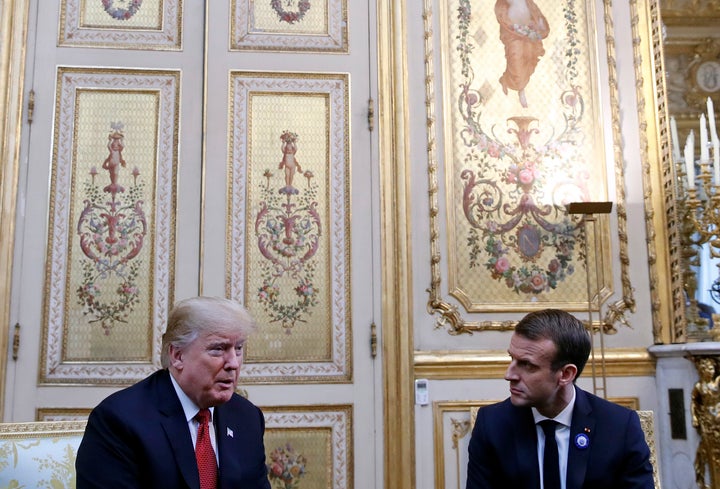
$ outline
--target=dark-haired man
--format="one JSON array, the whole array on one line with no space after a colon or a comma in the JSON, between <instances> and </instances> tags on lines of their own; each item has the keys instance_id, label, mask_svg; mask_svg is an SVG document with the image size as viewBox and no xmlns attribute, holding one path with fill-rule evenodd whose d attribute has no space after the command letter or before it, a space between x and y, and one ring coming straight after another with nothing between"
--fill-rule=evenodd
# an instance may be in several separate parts
<instances>
[{"instance_id":1,"label":"dark-haired man","mask_svg":"<svg viewBox=\"0 0 720 489\"><path fill-rule=\"evenodd\" d=\"M504 401L479 409L469 445L467 489L654 489L653 470L649 459L650 453L636 412L605 400L578 388L575 384L589 357L591 346L589 334L580 320L565 312L553 308L527 314L517 325L509 345L510 364L505 375L510 387L510 397Z\"/></svg>"}]
</instances>

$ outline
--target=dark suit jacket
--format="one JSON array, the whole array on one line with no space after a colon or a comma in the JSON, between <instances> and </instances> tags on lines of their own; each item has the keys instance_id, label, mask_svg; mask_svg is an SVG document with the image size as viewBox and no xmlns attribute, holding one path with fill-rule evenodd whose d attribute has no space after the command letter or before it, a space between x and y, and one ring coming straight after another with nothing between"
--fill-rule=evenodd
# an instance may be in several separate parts
<instances>
[{"instance_id":1,"label":"dark suit jacket","mask_svg":"<svg viewBox=\"0 0 720 489\"><path fill-rule=\"evenodd\" d=\"M181 404L173 387L168 370L161 370L132 386L109 396L92 411L76 457L77 489L98 488L199 489L199 478L192 440ZM266 466L263 441L264 419L262 411L247 400L234 393L230 401L213 409L219 458L218 488L247 489L270 489Z\"/></svg>"},{"instance_id":2,"label":"dark suit jacket","mask_svg":"<svg viewBox=\"0 0 720 489\"><path fill-rule=\"evenodd\" d=\"M649 450L636 412L599 398L576 387L576 398L571 425L566 481L567 489L654 489L652 468L649 458ZM515 407L507 400L479 409L469 445L469 457L466 489L540 489L537 448L537 438L533 415L530 407ZM579 433L588 433L589 443L585 450L577 447L574 439Z\"/></svg>"}]
</instances>

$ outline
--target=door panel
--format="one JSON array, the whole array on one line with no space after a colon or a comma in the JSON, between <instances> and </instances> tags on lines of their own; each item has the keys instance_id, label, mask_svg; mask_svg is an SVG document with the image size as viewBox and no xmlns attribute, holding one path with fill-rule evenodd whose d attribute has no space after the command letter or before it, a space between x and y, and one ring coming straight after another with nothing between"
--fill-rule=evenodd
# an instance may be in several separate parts
<instances>
[{"instance_id":1,"label":"door panel","mask_svg":"<svg viewBox=\"0 0 720 489\"><path fill-rule=\"evenodd\" d=\"M304 30L288 22L275 23L281 13L266 10L270 2L256 2L240 9L239 2L228 2L233 20L226 22L227 9L223 2L212 3L209 9L208 61L204 221L202 271L204 295L227 295L244 302L258 320L261 328L249 344L240 382L252 401L264 407L268 424L267 449L278 454L291 448L306 457L309 467L332 467L330 480L307 479L310 487L375 487L377 475L375 458L357 455L377 450L375 430L382 425L377 415L380 382L371 353L370 330L375 314L374 260L379 257L371 236L376 235L373 208L372 135L367 126L367 105L371 95L368 72L371 63L367 40L367 5L348 5L350 24L344 23L345 2L312 3ZM350 54L342 54L343 32L347 26ZM316 5L329 10L321 17L309 17ZM241 15L253 8L250 21ZM292 10L288 2L282 2L283 9ZM317 24L322 17L329 25Z\"/></svg>"},{"instance_id":2,"label":"door panel","mask_svg":"<svg viewBox=\"0 0 720 489\"><path fill-rule=\"evenodd\" d=\"M376 414L382 398L380 375L371 352L371 327L379 310L376 188L374 142L366 121L375 61L368 48L368 6L342 1L289 3L236 1L190 2L145 0L139 9L71 0L31 3L27 87L35 92L35 119L24 128L21 179L28 197L17 229L15 260L20 271L13 285L11 322L23 326L19 358L7 366L6 422L83 417L104 397L158 367L159 339L169 307L175 300L194 295L228 295L245 303L261 323L255 349L251 342L241 388L267 415L268 453L306 464L305 476L312 487L375 487L382 480L376 469L382 421ZM251 105L237 106L241 97L250 97ZM143 34L154 29L164 32L163 36ZM129 256L140 247L147 254Z\"/></svg>"}]
</instances>

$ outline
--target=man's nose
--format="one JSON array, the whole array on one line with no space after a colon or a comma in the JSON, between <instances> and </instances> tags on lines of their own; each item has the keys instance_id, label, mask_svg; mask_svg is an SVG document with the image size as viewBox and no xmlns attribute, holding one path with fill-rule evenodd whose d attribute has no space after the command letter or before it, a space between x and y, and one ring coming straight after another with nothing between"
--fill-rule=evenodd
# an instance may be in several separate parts
<instances>
[{"instance_id":1,"label":"man's nose","mask_svg":"<svg viewBox=\"0 0 720 489\"><path fill-rule=\"evenodd\" d=\"M226 356L226 369L239 369L242 362L242 356L243 354L241 350L239 353L232 348Z\"/></svg>"},{"instance_id":2,"label":"man's nose","mask_svg":"<svg viewBox=\"0 0 720 489\"><path fill-rule=\"evenodd\" d=\"M504 379L508 381L515 380L517 379L517 376L515 372L514 363L512 360L505 371Z\"/></svg>"}]
</instances>

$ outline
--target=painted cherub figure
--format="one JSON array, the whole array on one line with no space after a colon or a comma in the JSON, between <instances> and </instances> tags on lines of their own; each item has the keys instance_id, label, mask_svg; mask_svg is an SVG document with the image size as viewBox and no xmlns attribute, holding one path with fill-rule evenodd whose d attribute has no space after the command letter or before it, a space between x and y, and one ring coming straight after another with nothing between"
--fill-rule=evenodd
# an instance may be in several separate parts
<instances>
[{"instance_id":1,"label":"painted cherub figure","mask_svg":"<svg viewBox=\"0 0 720 489\"><path fill-rule=\"evenodd\" d=\"M126 163L122 156L122 151L124 148L124 135L122 132L122 124L111 124L113 131L108 137L108 142L107 146L110 153L103 163L102 168L108 171L111 183L102 190L113 194L124 192L125 188L118 184L119 166L125 167Z\"/></svg>"},{"instance_id":2,"label":"painted cherub figure","mask_svg":"<svg viewBox=\"0 0 720 489\"><path fill-rule=\"evenodd\" d=\"M297 147L296 143L298 139L298 135L286 129L280 136L281 142L281 148L283 155L282 159L278 167L280 169L284 169L285 175L285 186L279 190L280 193L289 195L298 193L298 191L293 185L293 180L296 172L301 175L304 173L295 155L297 151Z\"/></svg>"}]
</instances>

